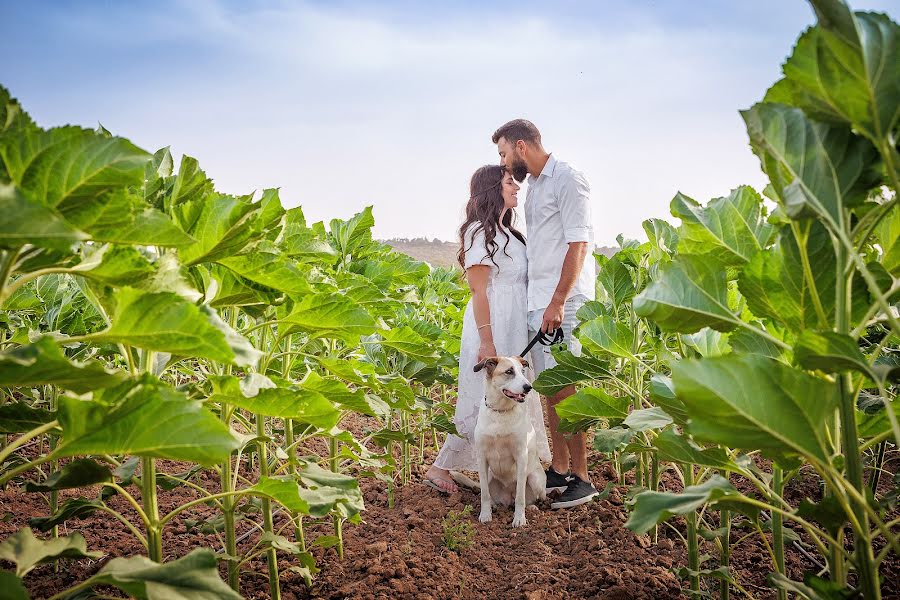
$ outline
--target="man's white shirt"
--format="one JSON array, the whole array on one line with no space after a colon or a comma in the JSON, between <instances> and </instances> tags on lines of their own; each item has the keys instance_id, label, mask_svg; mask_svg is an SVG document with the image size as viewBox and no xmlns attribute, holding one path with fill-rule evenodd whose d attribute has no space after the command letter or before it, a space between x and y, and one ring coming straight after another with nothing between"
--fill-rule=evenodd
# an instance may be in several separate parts
<instances>
[{"instance_id":1,"label":"man's white shirt","mask_svg":"<svg viewBox=\"0 0 900 600\"><path fill-rule=\"evenodd\" d=\"M527 249L528 267L528 311L540 310L549 306L559 281L569 242L587 242L589 253L569 297L581 295L589 299L595 299L595 261L592 255L594 248L594 236L591 217L590 190L587 180L582 173L567 163L557 159L551 154L540 175L536 177L529 175L527 193L524 208L528 237Z\"/></svg>"}]
</instances>

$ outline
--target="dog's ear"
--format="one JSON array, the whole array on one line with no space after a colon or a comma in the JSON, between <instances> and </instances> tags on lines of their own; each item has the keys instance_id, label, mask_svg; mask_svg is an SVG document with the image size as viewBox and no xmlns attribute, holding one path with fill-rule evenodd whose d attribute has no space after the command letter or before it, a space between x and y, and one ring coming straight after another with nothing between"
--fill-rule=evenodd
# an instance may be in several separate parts
<instances>
[{"instance_id":1,"label":"dog's ear","mask_svg":"<svg viewBox=\"0 0 900 600\"><path fill-rule=\"evenodd\" d=\"M529 363L522 357L516 357L516 358L522 365L525 369L529 368Z\"/></svg>"},{"instance_id":2,"label":"dog's ear","mask_svg":"<svg viewBox=\"0 0 900 600\"><path fill-rule=\"evenodd\" d=\"M498 357L488 357L474 366L474 372L478 372L487 367L488 372L491 374L496 367L498 363Z\"/></svg>"}]
</instances>

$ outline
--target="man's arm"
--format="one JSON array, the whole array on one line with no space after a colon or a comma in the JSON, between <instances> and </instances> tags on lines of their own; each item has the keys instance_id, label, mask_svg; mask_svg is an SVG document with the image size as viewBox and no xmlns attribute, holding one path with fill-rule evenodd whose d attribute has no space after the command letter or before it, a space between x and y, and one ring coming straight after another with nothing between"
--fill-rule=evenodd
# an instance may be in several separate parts
<instances>
[{"instance_id":1,"label":"man's arm","mask_svg":"<svg viewBox=\"0 0 900 600\"><path fill-rule=\"evenodd\" d=\"M541 330L547 332L557 329L564 319L564 306L582 270L588 251L588 242L570 242L563 264L559 281L549 305L544 314Z\"/></svg>"}]
</instances>

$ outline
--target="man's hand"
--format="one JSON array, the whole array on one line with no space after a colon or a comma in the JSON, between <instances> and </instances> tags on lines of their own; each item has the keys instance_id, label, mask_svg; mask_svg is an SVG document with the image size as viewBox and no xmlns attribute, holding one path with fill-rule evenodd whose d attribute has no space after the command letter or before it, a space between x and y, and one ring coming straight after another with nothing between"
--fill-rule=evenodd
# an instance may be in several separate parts
<instances>
[{"instance_id":1,"label":"man's hand","mask_svg":"<svg viewBox=\"0 0 900 600\"><path fill-rule=\"evenodd\" d=\"M494 344L491 342L482 342L479 349L477 362L481 362L485 359L489 357L498 356Z\"/></svg>"},{"instance_id":2,"label":"man's hand","mask_svg":"<svg viewBox=\"0 0 900 600\"><path fill-rule=\"evenodd\" d=\"M541 328L541 332L548 333L557 329L560 327L565 315L565 302L559 303L553 301L547 308L544 313Z\"/></svg>"}]
</instances>

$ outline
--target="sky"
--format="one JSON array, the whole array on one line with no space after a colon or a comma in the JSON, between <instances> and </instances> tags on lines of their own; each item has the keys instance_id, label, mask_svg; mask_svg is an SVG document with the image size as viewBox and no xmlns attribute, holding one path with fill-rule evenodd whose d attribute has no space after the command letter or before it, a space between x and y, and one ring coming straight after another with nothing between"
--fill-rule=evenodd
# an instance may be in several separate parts
<instances>
[{"instance_id":1,"label":"sky","mask_svg":"<svg viewBox=\"0 0 900 600\"><path fill-rule=\"evenodd\" d=\"M645 240L641 222L649 217L668 217L671 198L679 191L703 203L741 185L766 185L737 110L753 105L780 76L780 66L803 29L815 22L811 6L801 0L679 0L360 1L164 0L149 1L0 0L0 53L7 58L0 69L0 80L43 127L72 123L94 128L98 123L150 151L169 145L175 155L195 156L221 192L239 194L278 186L285 206L302 206L309 221L347 218L367 205L374 205L376 238L420 237L454 240L468 196L469 177L480 165L498 162L492 131L511 118L526 117L540 128L546 149L582 170L590 182L596 243L613 246L617 235ZM853 9L887 12L897 20L900 0L857 0Z\"/></svg>"}]
</instances>

